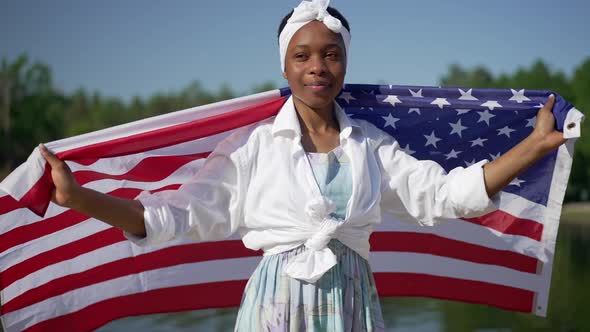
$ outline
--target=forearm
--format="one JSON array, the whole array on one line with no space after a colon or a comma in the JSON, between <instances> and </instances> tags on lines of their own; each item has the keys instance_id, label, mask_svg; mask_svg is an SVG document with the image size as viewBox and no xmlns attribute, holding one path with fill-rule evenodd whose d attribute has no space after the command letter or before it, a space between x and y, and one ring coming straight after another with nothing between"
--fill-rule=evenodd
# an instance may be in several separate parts
<instances>
[{"instance_id":1,"label":"forearm","mask_svg":"<svg viewBox=\"0 0 590 332\"><path fill-rule=\"evenodd\" d=\"M101 193L84 187L79 187L70 200L68 207L109 224L115 227L141 237L146 235L143 215L144 207L139 201L130 199L120 198Z\"/></svg>"},{"instance_id":2,"label":"forearm","mask_svg":"<svg viewBox=\"0 0 590 332\"><path fill-rule=\"evenodd\" d=\"M544 156L550 151L545 151L540 148L538 143L538 139L535 135L530 135L518 144L497 159L484 165L484 177L486 189L488 196L492 197L510 183L516 177L533 164Z\"/></svg>"}]
</instances>

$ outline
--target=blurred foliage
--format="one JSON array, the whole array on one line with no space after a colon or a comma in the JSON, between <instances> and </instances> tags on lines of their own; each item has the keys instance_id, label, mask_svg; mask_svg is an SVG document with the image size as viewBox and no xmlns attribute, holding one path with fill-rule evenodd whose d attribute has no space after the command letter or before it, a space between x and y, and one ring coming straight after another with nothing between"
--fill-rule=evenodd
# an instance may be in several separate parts
<instances>
[{"instance_id":1,"label":"blurred foliage","mask_svg":"<svg viewBox=\"0 0 590 332\"><path fill-rule=\"evenodd\" d=\"M441 79L440 85L448 87L471 87L494 88L532 89L551 90L562 96L582 112L590 112L590 58L587 58L578 66L570 77L559 71L552 71L543 61L538 60L529 68L520 68L511 74L502 74L495 76L482 65L471 69L466 69L456 64L450 66L447 73ZM575 145L574 159L569 183L566 194L566 201L588 200L590 193L590 140L589 135L590 131L590 120L582 123L582 138L577 141Z\"/></svg>"},{"instance_id":2,"label":"blurred foliage","mask_svg":"<svg viewBox=\"0 0 590 332\"><path fill-rule=\"evenodd\" d=\"M238 93L228 85L221 86L217 92L207 90L196 80L178 92L157 93L145 99L137 96L126 102L119 98L102 96L96 92L91 92L81 89L70 94L60 91L54 86L50 68L44 63L30 63L26 55L22 55L11 61L3 57L0 66L0 179L26 159L34 147L40 142L46 142L169 112L276 88L272 82L261 83L249 91ZM527 68L519 68L515 73L494 75L484 66L466 69L456 64L450 66L440 83L444 86L464 86L488 88L516 88L553 90L575 105L581 111L590 110L590 57L576 68L571 77L561 72L552 70L540 59ZM576 143L574 163L566 200L588 200L590 184L590 140L587 135ZM585 121L582 131L589 133L590 121Z\"/></svg>"}]
</instances>

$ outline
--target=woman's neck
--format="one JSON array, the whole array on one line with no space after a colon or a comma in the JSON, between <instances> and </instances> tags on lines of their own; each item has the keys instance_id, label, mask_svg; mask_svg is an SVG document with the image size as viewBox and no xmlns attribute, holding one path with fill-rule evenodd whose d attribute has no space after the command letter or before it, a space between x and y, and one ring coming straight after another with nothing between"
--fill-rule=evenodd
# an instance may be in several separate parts
<instances>
[{"instance_id":1,"label":"woman's neck","mask_svg":"<svg viewBox=\"0 0 590 332\"><path fill-rule=\"evenodd\" d=\"M340 132L339 124L336 118L334 110L334 101L325 107L319 108L312 108L302 102L294 97L294 103L300 124L302 136L301 142L305 151L310 152L328 152L339 146L340 142L339 136Z\"/></svg>"},{"instance_id":2,"label":"woman's neck","mask_svg":"<svg viewBox=\"0 0 590 332\"><path fill-rule=\"evenodd\" d=\"M303 133L307 132L316 135L322 135L335 131L339 133L340 130L339 125L334 112L334 101L325 107L319 108L312 108L302 102L298 99L294 97L294 103L299 120L302 132Z\"/></svg>"}]
</instances>

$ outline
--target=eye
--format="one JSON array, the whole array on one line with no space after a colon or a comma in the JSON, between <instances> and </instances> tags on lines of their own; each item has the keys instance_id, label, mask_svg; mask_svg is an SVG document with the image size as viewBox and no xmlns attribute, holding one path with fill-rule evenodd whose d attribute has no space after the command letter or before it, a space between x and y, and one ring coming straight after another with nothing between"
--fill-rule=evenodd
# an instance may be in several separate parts
<instances>
[{"instance_id":1,"label":"eye","mask_svg":"<svg viewBox=\"0 0 590 332\"><path fill-rule=\"evenodd\" d=\"M295 59L299 61L303 61L303 60L307 59L307 54L303 53L296 53L294 56Z\"/></svg>"},{"instance_id":2,"label":"eye","mask_svg":"<svg viewBox=\"0 0 590 332\"><path fill-rule=\"evenodd\" d=\"M337 59L339 56L340 55L336 52L327 52L325 56L330 59Z\"/></svg>"}]
</instances>

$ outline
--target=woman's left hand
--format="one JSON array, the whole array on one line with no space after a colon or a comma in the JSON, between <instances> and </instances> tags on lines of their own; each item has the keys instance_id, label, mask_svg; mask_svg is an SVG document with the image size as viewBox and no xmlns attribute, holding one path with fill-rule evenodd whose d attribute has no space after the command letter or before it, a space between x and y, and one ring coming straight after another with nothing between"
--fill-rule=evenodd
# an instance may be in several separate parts
<instances>
[{"instance_id":1,"label":"woman's left hand","mask_svg":"<svg viewBox=\"0 0 590 332\"><path fill-rule=\"evenodd\" d=\"M563 133L556 130L555 127L555 119L552 113L552 109L555 101L555 97L552 93L543 107L539 111L536 118L535 128L530 135L538 144L539 152L543 155L547 154L561 145L567 140L563 138Z\"/></svg>"}]
</instances>

